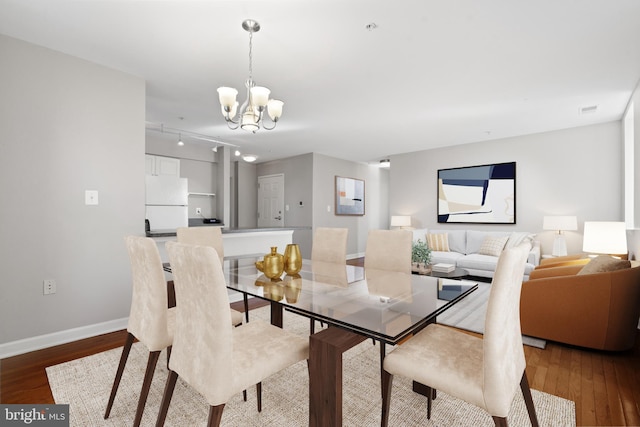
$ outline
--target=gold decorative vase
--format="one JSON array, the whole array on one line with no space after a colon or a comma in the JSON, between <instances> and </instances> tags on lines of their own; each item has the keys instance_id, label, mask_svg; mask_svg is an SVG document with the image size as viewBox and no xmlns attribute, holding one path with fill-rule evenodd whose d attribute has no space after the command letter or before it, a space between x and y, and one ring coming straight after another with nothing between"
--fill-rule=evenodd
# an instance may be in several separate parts
<instances>
[{"instance_id":1,"label":"gold decorative vase","mask_svg":"<svg viewBox=\"0 0 640 427\"><path fill-rule=\"evenodd\" d=\"M277 253L277 247L271 247L271 253L264 256L263 265L263 272L265 276L271 279L278 278L281 276L284 270L284 256Z\"/></svg>"},{"instance_id":2,"label":"gold decorative vase","mask_svg":"<svg viewBox=\"0 0 640 427\"><path fill-rule=\"evenodd\" d=\"M288 244L285 249L284 254L284 271L289 275L294 275L298 273L301 269L302 265L302 259L299 247L297 244Z\"/></svg>"}]
</instances>

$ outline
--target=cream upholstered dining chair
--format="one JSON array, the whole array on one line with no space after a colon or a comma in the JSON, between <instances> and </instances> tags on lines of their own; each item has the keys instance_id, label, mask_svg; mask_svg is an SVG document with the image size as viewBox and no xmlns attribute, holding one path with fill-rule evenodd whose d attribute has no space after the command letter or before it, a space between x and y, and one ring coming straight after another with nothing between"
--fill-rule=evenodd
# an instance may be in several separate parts
<instances>
[{"instance_id":1,"label":"cream upholstered dining chair","mask_svg":"<svg viewBox=\"0 0 640 427\"><path fill-rule=\"evenodd\" d=\"M125 240L131 262L132 278L132 298L127 330L127 336L105 413L104 419L109 417L132 344L136 338L150 351L146 370L134 420L134 426L140 425L145 405L153 377L154 370L162 350L167 349L169 356L173 339L175 318L175 309L168 309L168 296L167 285L159 252L155 241L150 238L135 236L126 236Z\"/></svg>"},{"instance_id":2,"label":"cream upholstered dining chair","mask_svg":"<svg viewBox=\"0 0 640 427\"><path fill-rule=\"evenodd\" d=\"M308 358L309 345L306 339L260 320L255 320L237 328L232 328L229 318L229 300L221 265L213 248L169 242L166 245L172 267L176 291L176 327L172 353L169 363L169 373L156 426L163 426L178 376L204 397L210 406L208 426L219 425L226 402L235 394L256 383L258 394L258 411L261 411L261 382L268 377L295 363Z\"/></svg>"},{"instance_id":3,"label":"cream upholstered dining chair","mask_svg":"<svg viewBox=\"0 0 640 427\"><path fill-rule=\"evenodd\" d=\"M484 409L492 416L496 426L507 426L506 418L518 387L521 388L532 425L538 427L538 422L525 370L526 366L520 326L519 304L523 273L530 246L527 242L516 247L504 250L500 256L492 283L485 320L485 332L483 338L472 336L455 329L432 323L387 355L384 361L383 381L382 426L386 426L388 422L393 375L401 375L426 386L428 400L427 415L430 419L432 398L437 389Z\"/></svg>"},{"instance_id":4,"label":"cream upholstered dining chair","mask_svg":"<svg viewBox=\"0 0 640 427\"><path fill-rule=\"evenodd\" d=\"M370 230L368 234L365 251L365 258L364 263L366 268L399 272L411 274L412 232L407 230Z\"/></svg>"},{"instance_id":5,"label":"cream upholstered dining chair","mask_svg":"<svg viewBox=\"0 0 640 427\"><path fill-rule=\"evenodd\" d=\"M213 247L216 251L222 265L224 261L224 245L220 226L201 226L199 227L181 227L177 229L177 241L181 243ZM231 309L232 321L234 325L238 325L242 323L242 314L236 310ZM243 294L245 317L246 321L249 322L249 311L247 294Z\"/></svg>"},{"instance_id":6,"label":"cream upholstered dining chair","mask_svg":"<svg viewBox=\"0 0 640 427\"><path fill-rule=\"evenodd\" d=\"M348 228L340 228L318 227L315 231L313 236L311 257L312 261L317 261L346 264Z\"/></svg>"},{"instance_id":7,"label":"cream upholstered dining chair","mask_svg":"<svg viewBox=\"0 0 640 427\"><path fill-rule=\"evenodd\" d=\"M319 227L315 231L313 237L311 259L314 262L322 262L336 264L346 264L348 228L341 228ZM315 331L315 323L314 319L310 319L310 332L312 335ZM324 322L320 321L322 327Z\"/></svg>"}]
</instances>

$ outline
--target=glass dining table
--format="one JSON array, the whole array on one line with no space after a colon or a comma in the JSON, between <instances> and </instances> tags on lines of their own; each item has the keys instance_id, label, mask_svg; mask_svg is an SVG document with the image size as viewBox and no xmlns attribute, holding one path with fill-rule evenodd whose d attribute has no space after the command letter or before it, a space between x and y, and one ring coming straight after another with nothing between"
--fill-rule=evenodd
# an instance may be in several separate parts
<instances>
[{"instance_id":1,"label":"glass dining table","mask_svg":"<svg viewBox=\"0 0 640 427\"><path fill-rule=\"evenodd\" d=\"M294 275L286 275L274 280L267 278L256 267L254 262L260 258L254 256L225 258L223 269L227 288L237 291L249 296L264 299L270 303L272 324L283 327L283 309L325 323L330 327L310 335L309 378L309 426L342 425L342 356L343 352L369 338L380 343L380 370L385 354L385 344L395 345L435 321L438 316L477 289L477 283L469 281L400 273L348 265L304 260L300 272ZM419 392L424 389L414 382L414 391Z\"/></svg>"}]
</instances>

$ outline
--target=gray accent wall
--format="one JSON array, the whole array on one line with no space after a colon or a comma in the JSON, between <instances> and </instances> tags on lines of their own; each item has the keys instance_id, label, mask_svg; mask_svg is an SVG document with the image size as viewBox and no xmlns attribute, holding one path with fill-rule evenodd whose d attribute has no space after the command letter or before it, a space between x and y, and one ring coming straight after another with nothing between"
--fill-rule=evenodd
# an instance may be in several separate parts
<instances>
[{"instance_id":1,"label":"gray accent wall","mask_svg":"<svg viewBox=\"0 0 640 427\"><path fill-rule=\"evenodd\" d=\"M123 238L130 234L144 234L145 112L145 83L142 79L54 51L0 35L0 101L2 140L0 144L0 257L2 276L0 287L0 344L112 321L128 317L131 295L129 262ZM56 279L57 293L43 296L43 279ZM98 190L98 206L85 206L85 190Z\"/></svg>"},{"instance_id":2,"label":"gray accent wall","mask_svg":"<svg viewBox=\"0 0 640 427\"><path fill-rule=\"evenodd\" d=\"M623 140L620 120L602 124L444 148L392 156L390 172L390 207L392 215L411 215L415 228L506 230L534 232L541 243L541 254L551 254L554 236L554 232L542 230L542 219L544 215L576 215L580 230L566 232L568 253L582 252L582 234L584 221L623 221ZM517 223L513 225L457 224L437 224L437 169L468 166L516 161L516 207Z\"/></svg>"}]
</instances>

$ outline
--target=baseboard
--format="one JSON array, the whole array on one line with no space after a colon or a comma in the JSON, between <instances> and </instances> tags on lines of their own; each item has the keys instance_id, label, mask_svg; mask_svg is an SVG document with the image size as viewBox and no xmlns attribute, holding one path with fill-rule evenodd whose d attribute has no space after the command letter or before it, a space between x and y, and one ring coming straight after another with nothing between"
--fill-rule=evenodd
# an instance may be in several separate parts
<instances>
[{"instance_id":1,"label":"baseboard","mask_svg":"<svg viewBox=\"0 0 640 427\"><path fill-rule=\"evenodd\" d=\"M22 354L91 337L124 329L127 327L128 318L123 318L110 321L80 327L38 336L0 344L0 359Z\"/></svg>"}]
</instances>

